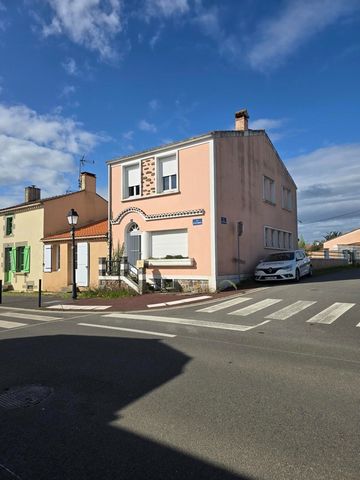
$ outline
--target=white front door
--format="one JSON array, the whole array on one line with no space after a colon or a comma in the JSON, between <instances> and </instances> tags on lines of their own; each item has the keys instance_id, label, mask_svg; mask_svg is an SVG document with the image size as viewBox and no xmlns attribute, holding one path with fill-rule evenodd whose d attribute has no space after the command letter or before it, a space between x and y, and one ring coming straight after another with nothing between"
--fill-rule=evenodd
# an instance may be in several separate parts
<instances>
[{"instance_id":1,"label":"white front door","mask_svg":"<svg viewBox=\"0 0 360 480\"><path fill-rule=\"evenodd\" d=\"M89 284L88 273L89 275L88 260L88 256L89 246L87 242L81 242L76 244L77 252L77 259L76 278L76 282L77 286L87 287Z\"/></svg>"}]
</instances>

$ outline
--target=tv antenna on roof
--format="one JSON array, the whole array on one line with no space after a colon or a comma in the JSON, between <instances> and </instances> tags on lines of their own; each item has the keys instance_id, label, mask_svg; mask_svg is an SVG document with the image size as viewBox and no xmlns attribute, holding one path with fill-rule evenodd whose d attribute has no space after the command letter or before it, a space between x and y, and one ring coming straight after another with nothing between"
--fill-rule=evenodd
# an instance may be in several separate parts
<instances>
[{"instance_id":1,"label":"tv antenna on roof","mask_svg":"<svg viewBox=\"0 0 360 480\"><path fill-rule=\"evenodd\" d=\"M85 155L83 155L79 160L79 173L78 182L79 190L81 187L81 174L83 170L84 165L87 164L93 164L96 162L93 160L87 160L85 159Z\"/></svg>"}]
</instances>

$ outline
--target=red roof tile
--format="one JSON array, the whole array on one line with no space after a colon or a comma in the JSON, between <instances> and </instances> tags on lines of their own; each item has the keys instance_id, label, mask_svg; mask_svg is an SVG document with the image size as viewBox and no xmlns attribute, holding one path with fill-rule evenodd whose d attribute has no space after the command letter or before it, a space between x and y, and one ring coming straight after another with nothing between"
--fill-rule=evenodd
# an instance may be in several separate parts
<instances>
[{"instance_id":1,"label":"red roof tile","mask_svg":"<svg viewBox=\"0 0 360 480\"><path fill-rule=\"evenodd\" d=\"M106 218L105 220L81 227L75 229L75 238L96 237L106 237L108 229L108 222ZM70 230L53 235L48 236L42 239L43 241L69 239L69 241L71 237Z\"/></svg>"}]
</instances>

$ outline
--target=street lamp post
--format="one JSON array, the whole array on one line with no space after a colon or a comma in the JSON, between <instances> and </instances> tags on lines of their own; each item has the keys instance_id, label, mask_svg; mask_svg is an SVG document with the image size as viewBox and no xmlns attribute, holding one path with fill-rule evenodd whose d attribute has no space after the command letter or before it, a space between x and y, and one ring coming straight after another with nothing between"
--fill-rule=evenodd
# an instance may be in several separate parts
<instances>
[{"instance_id":1,"label":"street lamp post","mask_svg":"<svg viewBox=\"0 0 360 480\"><path fill-rule=\"evenodd\" d=\"M79 217L77 212L73 209L72 209L68 212L67 216L68 222L71 227L72 249L72 297L73 299L77 299L76 274L76 266L75 257L76 253L75 246L75 227L77 223Z\"/></svg>"}]
</instances>

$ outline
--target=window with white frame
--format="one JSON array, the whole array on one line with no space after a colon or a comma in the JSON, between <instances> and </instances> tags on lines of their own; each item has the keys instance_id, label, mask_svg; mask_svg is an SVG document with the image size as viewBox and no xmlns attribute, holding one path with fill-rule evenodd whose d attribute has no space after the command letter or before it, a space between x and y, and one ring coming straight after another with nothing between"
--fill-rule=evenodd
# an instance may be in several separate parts
<instances>
[{"instance_id":1,"label":"window with white frame","mask_svg":"<svg viewBox=\"0 0 360 480\"><path fill-rule=\"evenodd\" d=\"M281 249L293 249L293 237L292 233L269 227L264 227L264 245L266 248Z\"/></svg>"},{"instance_id":2,"label":"window with white frame","mask_svg":"<svg viewBox=\"0 0 360 480\"><path fill-rule=\"evenodd\" d=\"M123 198L128 198L135 197L140 195L140 182L141 178L140 165L138 162L137 164L133 164L128 166L124 166L123 169L124 180L123 185L124 190L123 191Z\"/></svg>"},{"instance_id":3,"label":"window with white frame","mask_svg":"<svg viewBox=\"0 0 360 480\"><path fill-rule=\"evenodd\" d=\"M275 204L275 184L274 180L269 177L265 176L263 178L263 199L268 202Z\"/></svg>"},{"instance_id":4,"label":"window with white frame","mask_svg":"<svg viewBox=\"0 0 360 480\"><path fill-rule=\"evenodd\" d=\"M159 193L173 190L177 190L178 186L178 169L177 158L175 154L170 156L162 157L158 158L157 168L158 184L158 191Z\"/></svg>"},{"instance_id":5,"label":"window with white frame","mask_svg":"<svg viewBox=\"0 0 360 480\"><path fill-rule=\"evenodd\" d=\"M282 189L282 208L286 209L290 211L292 210L292 196L291 191L290 189L283 186Z\"/></svg>"}]
</instances>

